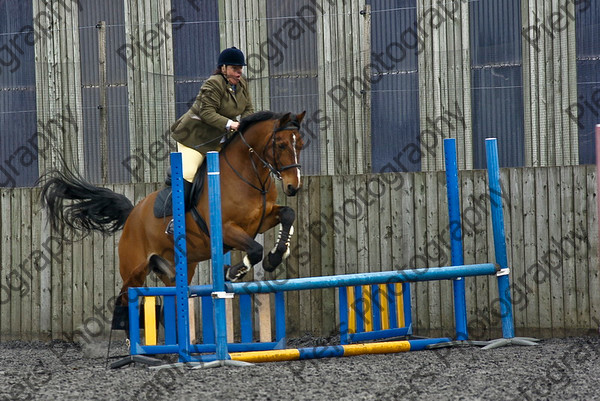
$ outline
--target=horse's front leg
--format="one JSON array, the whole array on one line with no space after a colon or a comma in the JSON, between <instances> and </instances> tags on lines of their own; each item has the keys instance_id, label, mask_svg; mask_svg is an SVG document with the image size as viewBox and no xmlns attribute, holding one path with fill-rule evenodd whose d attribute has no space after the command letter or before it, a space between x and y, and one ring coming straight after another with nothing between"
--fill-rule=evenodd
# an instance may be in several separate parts
<instances>
[{"instance_id":1,"label":"horse's front leg","mask_svg":"<svg viewBox=\"0 0 600 401\"><path fill-rule=\"evenodd\" d=\"M223 240L225 244L246 253L241 263L231 266L225 266L225 279L234 282L240 280L255 264L259 263L262 257L263 251L262 245L249 236L242 228L232 223L224 224L223 231Z\"/></svg>"},{"instance_id":2,"label":"horse's front leg","mask_svg":"<svg viewBox=\"0 0 600 401\"><path fill-rule=\"evenodd\" d=\"M280 229L277 241L274 247L263 259L263 267L265 271L270 272L274 271L281 263L285 259L290 255L290 249L289 247L290 239L294 232L293 223L295 219L295 212L292 208L285 206L275 206L273 215L277 216L280 223Z\"/></svg>"}]
</instances>

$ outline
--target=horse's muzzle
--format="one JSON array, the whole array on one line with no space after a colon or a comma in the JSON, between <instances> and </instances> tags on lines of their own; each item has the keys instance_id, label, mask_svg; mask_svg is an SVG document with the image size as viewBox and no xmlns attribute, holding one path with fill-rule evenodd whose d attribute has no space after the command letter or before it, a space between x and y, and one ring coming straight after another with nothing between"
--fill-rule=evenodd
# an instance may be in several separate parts
<instances>
[{"instance_id":1,"label":"horse's muzzle","mask_svg":"<svg viewBox=\"0 0 600 401\"><path fill-rule=\"evenodd\" d=\"M295 196L297 193L299 189L299 187L294 187L293 185L289 184L284 188L284 190L285 194L288 196Z\"/></svg>"}]
</instances>

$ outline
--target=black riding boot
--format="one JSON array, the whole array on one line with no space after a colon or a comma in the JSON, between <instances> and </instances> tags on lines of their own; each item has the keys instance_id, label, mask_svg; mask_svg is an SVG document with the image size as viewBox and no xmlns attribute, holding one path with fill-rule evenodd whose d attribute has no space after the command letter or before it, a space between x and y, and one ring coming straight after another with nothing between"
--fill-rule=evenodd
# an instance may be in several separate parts
<instances>
[{"instance_id":1,"label":"black riding boot","mask_svg":"<svg viewBox=\"0 0 600 401\"><path fill-rule=\"evenodd\" d=\"M187 181L188 180L183 180L184 196L184 208L185 212L189 211L193 205L191 205L192 192L193 184ZM174 231L174 221L172 218L166 227L165 232L168 235L173 235Z\"/></svg>"}]
</instances>

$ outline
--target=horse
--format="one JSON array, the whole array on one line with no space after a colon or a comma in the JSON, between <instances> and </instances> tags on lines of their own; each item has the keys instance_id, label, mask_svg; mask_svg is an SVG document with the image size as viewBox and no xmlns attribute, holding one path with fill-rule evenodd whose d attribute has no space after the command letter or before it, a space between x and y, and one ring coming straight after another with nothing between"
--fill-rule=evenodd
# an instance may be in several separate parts
<instances>
[{"instance_id":1,"label":"horse","mask_svg":"<svg viewBox=\"0 0 600 401\"><path fill-rule=\"evenodd\" d=\"M219 153L221 183L223 239L225 250L234 249L246 252L241 263L225 267L226 280L238 281L263 258L263 247L253 238L280 224L280 231L275 246L262 260L265 271L274 271L289 254L289 240L293 232L295 213L292 208L275 204L278 195L275 179L281 181L283 193L288 196L294 196L302 186L299 158L303 143L300 126L305 114L278 113L262 111L242 119L239 129L224 143ZM110 235L123 229L118 248L120 274L123 284L115 305L127 306L127 288L143 286L149 273L154 271L165 285L174 286L175 270L174 238L164 232L170 219L154 216L153 207L161 190L153 192L134 206L126 196L92 184L67 169L53 169L42 177L41 202L48 212L48 220L54 230L69 230L87 235L95 230ZM193 202L194 206L185 215L188 281L191 281L198 263L211 258L210 235L202 229L192 214L197 213L207 221L209 216L209 195L204 184ZM205 161L196 174L195 183L206 177Z\"/></svg>"}]
</instances>

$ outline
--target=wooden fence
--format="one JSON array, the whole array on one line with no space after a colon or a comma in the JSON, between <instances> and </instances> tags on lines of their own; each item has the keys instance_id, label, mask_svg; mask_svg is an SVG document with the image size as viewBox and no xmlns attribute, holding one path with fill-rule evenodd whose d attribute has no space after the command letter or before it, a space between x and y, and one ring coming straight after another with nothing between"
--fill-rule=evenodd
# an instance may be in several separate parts
<instances>
[{"instance_id":1,"label":"wooden fence","mask_svg":"<svg viewBox=\"0 0 600 401\"><path fill-rule=\"evenodd\" d=\"M270 274L266 278L286 278L450 265L449 229L444 172L423 172L368 175L304 177L304 189L297 197L281 199L297 210L296 232L292 241L292 255L285 268ZM508 169L501 169L508 252L514 303L514 316L517 335L556 336L585 333L599 328L600 284L598 265L598 238L595 166L572 166ZM121 284L116 251L119 236L94 235L77 242L67 243L45 225L43 212L38 205L39 188L0 189L1 242L0 307L0 340L64 338L69 339L79 330L106 332L112 309L112 301ZM459 173L465 263L482 263L494 260L486 171L470 170ZM319 335L336 333L336 298L333 290L290 292L287 297L288 335L295 336L308 332ZM414 332L423 335L453 334L453 309L450 281L412 284ZM495 277L466 278L469 331L473 339L500 336ZM155 189L157 184L110 185L136 202ZM194 279L195 283L207 283L208 269L205 262ZM273 244L275 232L265 235L266 248Z\"/></svg>"}]
</instances>

